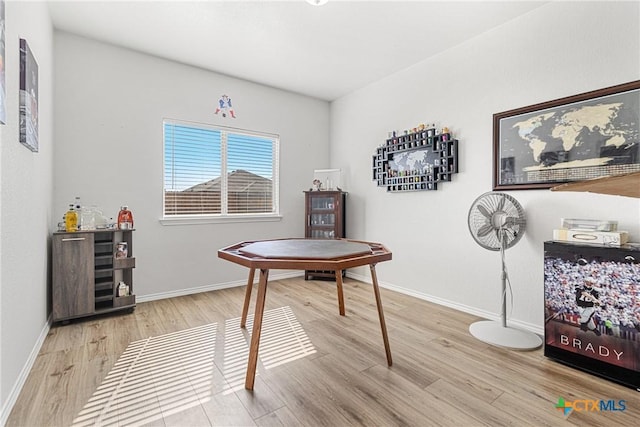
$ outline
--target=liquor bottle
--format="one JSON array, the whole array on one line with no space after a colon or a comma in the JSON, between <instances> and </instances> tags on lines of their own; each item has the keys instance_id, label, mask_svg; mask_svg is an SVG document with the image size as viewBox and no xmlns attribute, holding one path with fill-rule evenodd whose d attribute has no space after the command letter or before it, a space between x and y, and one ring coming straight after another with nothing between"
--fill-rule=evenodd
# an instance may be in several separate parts
<instances>
[{"instance_id":1,"label":"liquor bottle","mask_svg":"<svg viewBox=\"0 0 640 427\"><path fill-rule=\"evenodd\" d=\"M84 230L85 228L83 222L83 208L81 204L81 200L79 196L76 196L75 199L74 206L73 204L77 217L77 230Z\"/></svg>"},{"instance_id":2,"label":"liquor bottle","mask_svg":"<svg viewBox=\"0 0 640 427\"><path fill-rule=\"evenodd\" d=\"M65 215L65 230L68 232L74 232L78 231L78 213L74 209L74 205L70 203L68 210Z\"/></svg>"},{"instance_id":3,"label":"liquor bottle","mask_svg":"<svg viewBox=\"0 0 640 427\"><path fill-rule=\"evenodd\" d=\"M128 210L128 206L124 205L119 212L118 217L118 229L133 229L133 218L132 211Z\"/></svg>"}]
</instances>

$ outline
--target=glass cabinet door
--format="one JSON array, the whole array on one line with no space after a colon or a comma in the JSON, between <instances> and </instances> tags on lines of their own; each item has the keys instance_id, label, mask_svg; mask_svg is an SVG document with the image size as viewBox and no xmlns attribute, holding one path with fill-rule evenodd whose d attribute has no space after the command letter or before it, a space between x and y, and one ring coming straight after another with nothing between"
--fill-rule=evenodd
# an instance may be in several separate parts
<instances>
[{"instance_id":1,"label":"glass cabinet door","mask_svg":"<svg viewBox=\"0 0 640 427\"><path fill-rule=\"evenodd\" d=\"M335 214L333 213L326 214L316 213L312 213L311 216L311 226L322 225L328 225L332 226L335 225Z\"/></svg>"},{"instance_id":2,"label":"glass cabinet door","mask_svg":"<svg viewBox=\"0 0 640 427\"><path fill-rule=\"evenodd\" d=\"M326 209L330 210L334 209L334 197L330 196L314 196L311 200L311 210L322 209Z\"/></svg>"},{"instance_id":3,"label":"glass cabinet door","mask_svg":"<svg viewBox=\"0 0 640 427\"><path fill-rule=\"evenodd\" d=\"M312 229L311 232L311 237L313 238L326 239L331 239L335 238L335 232L333 229L329 230L316 229Z\"/></svg>"},{"instance_id":4,"label":"glass cabinet door","mask_svg":"<svg viewBox=\"0 0 640 427\"><path fill-rule=\"evenodd\" d=\"M344 237L344 215L343 211L344 207L344 193L336 191L327 192L317 191L306 192L306 218L305 237L309 238L326 239L334 239Z\"/></svg>"}]
</instances>

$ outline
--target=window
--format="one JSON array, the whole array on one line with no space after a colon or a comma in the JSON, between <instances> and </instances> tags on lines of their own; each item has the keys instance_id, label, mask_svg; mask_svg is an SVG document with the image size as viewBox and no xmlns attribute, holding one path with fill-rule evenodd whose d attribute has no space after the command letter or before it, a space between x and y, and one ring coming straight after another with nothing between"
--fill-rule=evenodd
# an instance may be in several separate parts
<instances>
[{"instance_id":1,"label":"window","mask_svg":"<svg viewBox=\"0 0 640 427\"><path fill-rule=\"evenodd\" d=\"M279 137L274 135L208 125L164 120L164 198L163 217L234 217L262 215L278 215L278 165Z\"/></svg>"}]
</instances>

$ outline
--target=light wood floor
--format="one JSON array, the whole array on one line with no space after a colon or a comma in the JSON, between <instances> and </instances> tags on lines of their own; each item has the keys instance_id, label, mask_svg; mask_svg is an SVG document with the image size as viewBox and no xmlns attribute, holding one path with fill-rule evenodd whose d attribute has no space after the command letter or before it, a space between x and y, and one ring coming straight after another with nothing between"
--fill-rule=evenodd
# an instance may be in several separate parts
<instances>
[{"instance_id":1,"label":"light wood floor","mask_svg":"<svg viewBox=\"0 0 640 427\"><path fill-rule=\"evenodd\" d=\"M7 426L136 425L171 426L347 426L354 425L377 426L484 426L638 425L640 399L635 391L564 366L543 357L542 351L516 352L487 346L469 335L467 326L478 318L387 290L381 290L394 365L387 367L371 285L348 279L344 283L346 317L339 316L334 282L293 279L269 282L258 369L254 392L243 389L248 349L248 333L238 327L245 288L235 288L139 304L134 312L73 322L68 325L52 327L8 420ZM555 406L560 396L568 400L626 400L625 412L572 412L567 419Z\"/></svg>"}]
</instances>

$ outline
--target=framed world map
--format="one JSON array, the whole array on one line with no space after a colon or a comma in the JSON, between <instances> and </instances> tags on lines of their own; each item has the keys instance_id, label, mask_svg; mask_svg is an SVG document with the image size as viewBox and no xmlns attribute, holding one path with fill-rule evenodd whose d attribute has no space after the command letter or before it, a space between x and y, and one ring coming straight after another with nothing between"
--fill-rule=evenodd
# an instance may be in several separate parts
<instances>
[{"instance_id":1,"label":"framed world map","mask_svg":"<svg viewBox=\"0 0 640 427\"><path fill-rule=\"evenodd\" d=\"M563 183L572 182L612 175L618 175L640 171L640 80L495 114L493 121L494 154L493 159L493 190L538 189L553 187Z\"/></svg>"}]
</instances>

